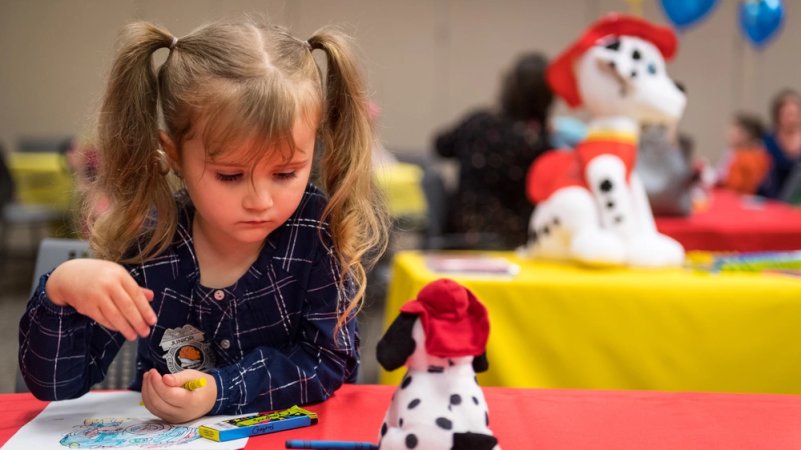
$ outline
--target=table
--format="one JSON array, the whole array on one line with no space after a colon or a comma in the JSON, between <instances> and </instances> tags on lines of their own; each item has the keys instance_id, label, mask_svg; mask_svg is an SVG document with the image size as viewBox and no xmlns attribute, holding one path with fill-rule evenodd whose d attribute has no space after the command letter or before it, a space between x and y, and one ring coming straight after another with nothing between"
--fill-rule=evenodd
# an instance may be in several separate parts
<instances>
[{"instance_id":1,"label":"table","mask_svg":"<svg viewBox=\"0 0 801 450\"><path fill-rule=\"evenodd\" d=\"M656 217L656 225L659 231L676 239L688 250L723 251L739 251L792 250L801 249L801 210L777 201L770 201L750 196L742 196L731 191L719 189L712 191L707 208L686 217Z\"/></svg>"},{"instance_id":2,"label":"table","mask_svg":"<svg viewBox=\"0 0 801 450\"><path fill-rule=\"evenodd\" d=\"M485 391L490 413L490 425L503 448L511 450L536 449L558 450L563 449L649 449L653 450L698 449L767 449L776 450L801 448L801 397L786 395L646 392L636 391L549 390L498 388L486 387ZM249 439L246 449L282 449L285 439L319 439L375 441L394 387L371 385L345 385L328 401L307 408L318 413L321 422L317 425ZM36 400L29 394L2 394L0 398L0 414L4 419L0 428L0 445L4 444L19 428L37 415L48 403Z\"/></svg>"},{"instance_id":3,"label":"table","mask_svg":"<svg viewBox=\"0 0 801 450\"><path fill-rule=\"evenodd\" d=\"M469 287L488 308L491 324L488 346L489 371L478 375L483 386L550 388L643 389L674 391L801 393L801 279L780 275L733 273L713 274L692 272L681 269L588 269L574 264L523 260L510 251L489 254L520 265L520 273L513 278L435 273L426 267L425 252L407 251L395 255L386 306L385 329L396 316L400 306L415 295L428 281L447 276ZM383 384L397 384L402 374L398 371L379 373Z\"/></svg>"},{"instance_id":4,"label":"table","mask_svg":"<svg viewBox=\"0 0 801 450\"><path fill-rule=\"evenodd\" d=\"M426 201L422 186L423 170L420 166L414 164L399 162L386 163L375 168L375 181L385 196L391 216L397 219L402 219L414 222L420 222L425 220L426 210Z\"/></svg>"},{"instance_id":5,"label":"table","mask_svg":"<svg viewBox=\"0 0 801 450\"><path fill-rule=\"evenodd\" d=\"M20 203L27 204L46 205L62 211L69 210L72 204L72 195L74 188L73 176L67 166L66 160L63 154L51 152L37 153L11 152L8 156L8 165L14 181L17 199Z\"/></svg>"}]
</instances>

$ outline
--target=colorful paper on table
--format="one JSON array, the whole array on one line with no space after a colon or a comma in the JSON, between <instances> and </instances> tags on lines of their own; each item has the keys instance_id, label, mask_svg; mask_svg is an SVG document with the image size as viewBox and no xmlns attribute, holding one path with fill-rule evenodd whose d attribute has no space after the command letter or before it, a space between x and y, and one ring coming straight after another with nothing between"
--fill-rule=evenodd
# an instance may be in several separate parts
<instances>
[{"instance_id":1,"label":"colorful paper on table","mask_svg":"<svg viewBox=\"0 0 801 450\"><path fill-rule=\"evenodd\" d=\"M232 450L244 447L248 439L227 442L214 442L201 438L197 430L200 423L209 421L208 416L186 424L170 425L155 417L139 404L141 394L137 392L105 392L93 391L77 399L52 402L35 418L23 427L3 446L3 450L17 450L71 448L106 448L131 450L136 449L152 449ZM214 419L223 420L229 416L221 416Z\"/></svg>"},{"instance_id":2,"label":"colorful paper on table","mask_svg":"<svg viewBox=\"0 0 801 450\"><path fill-rule=\"evenodd\" d=\"M801 270L801 251L767 251L763 252L734 252L724 253L702 252L688 252L686 264L690 269L712 273L731 272L754 272L787 274L796 276Z\"/></svg>"},{"instance_id":3,"label":"colorful paper on table","mask_svg":"<svg viewBox=\"0 0 801 450\"><path fill-rule=\"evenodd\" d=\"M480 254L451 254L447 253L434 253L426 255L425 260L427 268L434 272L445 274L457 274L477 276L488 276L511 277L519 273L519 266L502 257L489 256Z\"/></svg>"}]
</instances>

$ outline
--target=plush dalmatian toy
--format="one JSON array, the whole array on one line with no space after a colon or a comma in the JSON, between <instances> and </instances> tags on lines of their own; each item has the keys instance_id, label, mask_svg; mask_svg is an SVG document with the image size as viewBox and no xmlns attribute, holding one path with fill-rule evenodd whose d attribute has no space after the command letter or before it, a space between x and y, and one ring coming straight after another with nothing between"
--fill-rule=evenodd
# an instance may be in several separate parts
<instances>
[{"instance_id":1,"label":"plush dalmatian toy","mask_svg":"<svg viewBox=\"0 0 801 450\"><path fill-rule=\"evenodd\" d=\"M380 450L405 450L409 449L432 450L501 450L490 429L487 404L475 374L488 369L485 350L489 331L487 310L469 290L453 281L442 278L427 285L419 293L417 299L406 303L377 346L378 361L389 372L405 364L408 370L393 397L380 432Z\"/></svg>"},{"instance_id":2,"label":"plush dalmatian toy","mask_svg":"<svg viewBox=\"0 0 801 450\"><path fill-rule=\"evenodd\" d=\"M529 241L525 250L531 257L576 261L593 265L623 265L653 267L681 265L685 252L678 242L657 232L644 186L634 171L640 127L644 123L674 126L683 112L686 101L683 89L668 76L664 63L676 53L677 41L672 29L654 25L639 18L613 14L603 18L588 28L581 38L554 60L547 70L547 78L553 90L572 107L585 106L591 114L587 138L573 151L552 151L535 161L528 173L528 196L536 205L530 224Z\"/></svg>"}]
</instances>

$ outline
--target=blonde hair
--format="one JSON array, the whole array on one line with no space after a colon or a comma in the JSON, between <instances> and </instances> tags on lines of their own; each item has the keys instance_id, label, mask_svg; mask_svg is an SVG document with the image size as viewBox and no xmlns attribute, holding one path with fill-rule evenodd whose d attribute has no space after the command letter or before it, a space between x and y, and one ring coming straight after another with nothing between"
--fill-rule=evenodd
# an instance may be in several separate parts
<instances>
[{"instance_id":1,"label":"blonde hair","mask_svg":"<svg viewBox=\"0 0 801 450\"><path fill-rule=\"evenodd\" d=\"M338 317L338 328L362 305L366 283L366 271L387 248L388 218L381 197L373 183L371 158L373 139L364 84L346 35L332 29L320 29L307 41L299 40L280 27L263 25L249 19L242 22L217 22L199 28L178 40L164 29L144 21L126 26L111 72L99 119L98 136L102 157L96 188L109 198L110 210L94 222L90 243L96 256L125 263L139 263L162 253L170 244L177 225L174 191L167 177L159 141L159 110L167 133L179 149L184 138L198 118L208 118L202 137L212 158L228 141L255 138L266 144L251 151L254 164L271 142L284 141L293 149L292 128L297 120L319 121L318 136L324 146L320 162L321 187L330 196L321 221L330 224L334 253L340 266L341 286L351 279L355 284L355 296ZM325 93L321 73L311 53L316 48L324 51L327 57ZM156 74L151 55L162 48L169 48L169 55Z\"/></svg>"}]
</instances>

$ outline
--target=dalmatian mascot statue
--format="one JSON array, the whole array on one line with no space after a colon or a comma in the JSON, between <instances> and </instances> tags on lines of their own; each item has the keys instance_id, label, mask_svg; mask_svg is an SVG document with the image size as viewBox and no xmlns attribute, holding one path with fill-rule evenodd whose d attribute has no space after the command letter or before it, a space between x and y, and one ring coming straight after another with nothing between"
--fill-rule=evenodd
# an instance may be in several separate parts
<instances>
[{"instance_id":1,"label":"dalmatian mascot statue","mask_svg":"<svg viewBox=\"0 0 801 450\"><path fill-rule=\"evenodd\" d=\"M591 25L580 38L549 65L546 76L552 89L572 107L585 106L591 114L587 137L572 151L551 151L539 158L528 171L527 195L537 205L530 222L529 240L523 252L534 258L571 260L590 265L623 265L645 267L679 266L684 260L684 250L678 242L657 232L644 186L634 171L640 126L645 123L673 126L682 115L686 102L683 89L668 76L664 63L676 52L677 41L672 29L655 25L635 17L611 14Z\"/></svg>"},{"instance_id":2,"label":"dalmatian mascot statue","mask_svg":"<svg viewBox=\"0 0 801 450\"><path fill-rule=\"evenodd\" d=\"M393 397L380 431L380 450L405 450L410 449L433 450L500 450L497 440L490 430L487 404L475 374L488 369L485 350L489 332L489 321L486 309L470 291L452 280L440 279L425 286L419 293L417 299L406 303L377 345L378 362L389 372L405 364L408 370Z\"/></svg>"}]
</instances>

